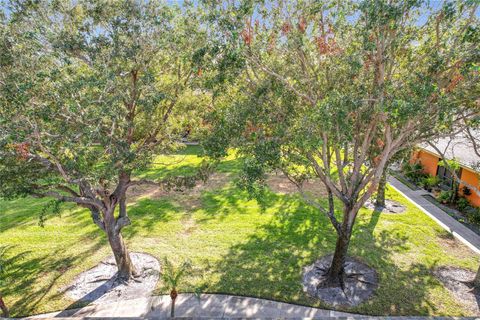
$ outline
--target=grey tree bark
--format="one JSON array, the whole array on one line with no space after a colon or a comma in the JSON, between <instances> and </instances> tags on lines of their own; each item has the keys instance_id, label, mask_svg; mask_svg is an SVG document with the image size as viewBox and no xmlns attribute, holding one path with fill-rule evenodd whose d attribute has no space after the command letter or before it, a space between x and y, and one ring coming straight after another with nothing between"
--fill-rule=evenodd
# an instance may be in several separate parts
<instances>
[{"instance_id":1,"label":"grey tree bark","mask_svg":"<svg viewBox=\"0 0 480 320\"><path fill-rule=\"evenodd\" d=\"M377 192L376 200L375 202L375 206L380 207L385 207L385 191L387 180L387 171L386 169L383 173L378 185Z\"/></svg>"}]
</instances>

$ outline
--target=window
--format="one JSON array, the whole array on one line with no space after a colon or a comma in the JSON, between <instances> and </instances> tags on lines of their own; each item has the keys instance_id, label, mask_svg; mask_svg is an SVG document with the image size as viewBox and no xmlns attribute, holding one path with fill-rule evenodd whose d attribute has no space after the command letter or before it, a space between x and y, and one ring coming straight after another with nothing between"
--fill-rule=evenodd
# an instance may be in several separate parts
<instances>
[{"instance_id":1,"label":"window","mask_svg":"<svg viewBox=\"0 0 480 320\"><path fill-rule=\"evenodd\" d=\"M437 175L441 180L443 185L449 188L452 188L454 182L454 178L450 171L445 167L439 165L437 168ZM457 176L461 176L461 171L462 169L461 168L457 170Z\"/></svg>"}]
</instances>

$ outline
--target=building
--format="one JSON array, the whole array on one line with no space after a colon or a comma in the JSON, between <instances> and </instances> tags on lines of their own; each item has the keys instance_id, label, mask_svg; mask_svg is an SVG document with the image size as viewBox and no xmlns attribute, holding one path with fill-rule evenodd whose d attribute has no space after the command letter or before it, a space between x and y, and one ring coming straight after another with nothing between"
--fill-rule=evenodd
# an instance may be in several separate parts
<instances>
[{"instance_id":1,"label":"building","mask_svg":"<svg viewBox=\"0 0 480 320\"><path fill-rule=\"evenodd\" d=\"M442 158L440 154L441 152L447 160L456 159L461 166L456 175L464 182L480 190L480 160L478 156L474 151L472 141L464 137L459 136L452 138L443 138L433 143L440 152L438 152L435 148L428 144L419 145L413 155L411 160L421 163L425 172L432 176L437 176L446 181L452 180L453 178L448 170L444 166L438 165ZM459 195L465 197L473 206L480 207L480 195L461 183L460 184L458 190ZM477 132L479 138L480 132Z\"/></svg>"}]
</instances>

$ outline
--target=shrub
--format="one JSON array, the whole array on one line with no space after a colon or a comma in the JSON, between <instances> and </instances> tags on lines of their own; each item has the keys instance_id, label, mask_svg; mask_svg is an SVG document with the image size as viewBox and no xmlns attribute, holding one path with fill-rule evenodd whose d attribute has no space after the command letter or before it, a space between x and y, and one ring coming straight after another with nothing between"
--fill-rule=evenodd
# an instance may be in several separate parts
<instances>
[{"instance_id":1,"label":"shrub","mask_svg":"<svg viewBox=\"0 0 480 320\"><path fill-rule=\"evenodd\" d=\"M424 169L421 163L417 162L413 163L408 162L403 165L402 170L402 171L407 178L413 182L417 184L421 184L421 182L425 179L429 177L428 174L424 173Z\"/></svg>"},{"instance_id":2,"label":"shrub","mask_svg":"<svg viewBox=\"0 0 480 320\"><path fill-rule=\"evenodd\" d=\"M449 190L450 191L442 191L437 198L437 200L444 204L450 203L453 197L453 191Z\"/></svg>"},{"instance_id":3,"label":"shrub","mask_svg":"<svg viewBox=\"0 0 480 320\"><path fill-rule=\"evenodd\" d=\"M457 200L456 204L458 209L463 212L467 210L467 209L471 207L469 201L465 198L461 197Z\"/></svg>"},{"instance_id":4,"label":"shrub","mask_svg":"<svg viewBox=\"0 0 480 320\"><path fill-rule=\"evenodd\" d=\"M436 176L429 176L424 178L423 178L421 183L425 189L431 189L438 186L440 183L440 179Z\"/></svg>"},{"instance_id":5,"label":"shrub","mask_svg":"<svg viewBox=\"0 0 480 320\"><path fill-rule=\"evenodd\" d=\"M471 208L474 210L468 210L467 213L467 218L469 222L478 226L480 226L480 208Z\"/></svg>"}]
</instances>

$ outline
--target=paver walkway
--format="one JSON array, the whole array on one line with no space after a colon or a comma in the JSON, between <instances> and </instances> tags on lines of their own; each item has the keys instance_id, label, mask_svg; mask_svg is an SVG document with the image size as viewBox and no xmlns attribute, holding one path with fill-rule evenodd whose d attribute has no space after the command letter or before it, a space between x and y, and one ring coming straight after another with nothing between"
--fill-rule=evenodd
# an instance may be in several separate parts
<instances>
[{"instance_id":1,"label":"paver walkway","mask_svg":"<svg viewBox=\"0 0 480 320\"><path fill-rule=\"evenodd\" d=\"M457 238L468 246L477 253L480 253L480 236L456 220L447 213L437 206L429 201L423 196L429 194L423 190L413 190L394 177L390 176L388 181L393 188L414 204L446 230L451 233Z\"/></svg>"},{"instance_id":2,"label":"paver walkway","mask_svg":"<svg viewBox=\"0 0 480 320\"><path fill-rule=\"evenodd\" d=\"M346 313L296 305L261 299L217 294L202 294L198 296L191 294L180 294L177 299L175 311L175 317L207 318L303 318L349 317L355 315ZM76 318L89 317L136 317L162 319L170 317L170 296L154 296L149 298L141 298L98 305L93 304L80 309L75 309L41 315L25 318L28 319L72 317Z\"/></svg>"}]
</instances>

